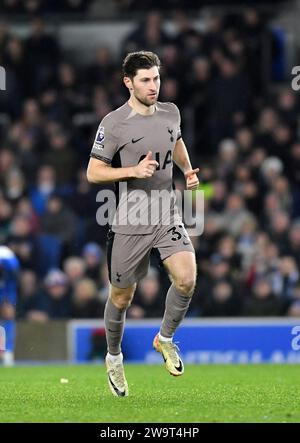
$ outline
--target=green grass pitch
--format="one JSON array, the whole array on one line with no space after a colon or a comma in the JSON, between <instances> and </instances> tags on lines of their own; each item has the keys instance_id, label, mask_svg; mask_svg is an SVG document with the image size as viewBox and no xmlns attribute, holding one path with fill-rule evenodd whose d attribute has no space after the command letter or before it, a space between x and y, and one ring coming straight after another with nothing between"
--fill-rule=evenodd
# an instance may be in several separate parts
<instances>
[{"instance_id":1,"label":"green grass pitch","mask_svg":"<svg viewBox=\"0 0 300 443\"><path fill-rule=\"evenodd\" d=\"M95 365L61 366L30 366L7 368L0 368L0 422L121 422L125 423L144 422L156 423L161 422L241 422L300 422L300 404L299 365L248 365L222 366L187 365L184 376L176 378L169 375L163 366L127 365L126 371L131 396L124 398L117 398L112 396L107 385L104 367ZM60 378L68 379L68 384L61 384Z\"/></svg>"}]
</instances>

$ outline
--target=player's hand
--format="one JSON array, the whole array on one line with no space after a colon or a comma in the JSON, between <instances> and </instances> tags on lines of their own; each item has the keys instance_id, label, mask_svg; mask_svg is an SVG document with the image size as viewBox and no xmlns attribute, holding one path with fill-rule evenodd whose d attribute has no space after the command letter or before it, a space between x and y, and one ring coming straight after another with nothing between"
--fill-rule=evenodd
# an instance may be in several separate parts
<instances>
[{"instance_id":1,"label":"player's hand","mask_svg":"<svg viewBox=\"0 0 300 443\"><path fill-rule=\"evenodd\" d=\"M199 182L197 175L198 171L199 173L199 168L195 168L197 169L192 169L186 172L185 173L186 182L186 186L188 190L193 190L198 188Z\"/></svg>"},{"instance_id":2,"label":"player's hand","mask_svg":"<svg viewBox=\"0 0 300 443\"><path fill-rule=\"evenodd\" d=\"M138 165L134 167L134 173L136 178L146 178L151 177L154 173L154 172L159 165L158 162L152 159L152 153L153 152L149 151L146 156Z\"/></svg>"}]
</instances>

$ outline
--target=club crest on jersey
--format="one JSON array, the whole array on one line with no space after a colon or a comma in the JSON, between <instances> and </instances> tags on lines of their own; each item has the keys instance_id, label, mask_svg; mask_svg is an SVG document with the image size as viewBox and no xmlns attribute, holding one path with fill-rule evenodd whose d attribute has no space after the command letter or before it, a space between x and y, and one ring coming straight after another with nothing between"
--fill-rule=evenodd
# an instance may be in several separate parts
<instances>
[{"instance_id":1,"label":"club crest on jersey","mask_svg":"<svg viewBox=\"0 0 300 443\"><path fill-rule=\"evenodd\" d=\"M167 128L168 132L170 135L170 141L173 142L174 140L173 134L173 130L168 127Z\"/></svg>"},{"instance_id":2,"label":"club crest on jersey","mask_svg":"<svg viewBox=\"0 0 300 443\"><path fill-rule=\"evenodd\" d=\"M104 127L99 127L96 137L95 143L100 144L104 141L105 137L104 132Z\"/></svg>"}]
</instances>

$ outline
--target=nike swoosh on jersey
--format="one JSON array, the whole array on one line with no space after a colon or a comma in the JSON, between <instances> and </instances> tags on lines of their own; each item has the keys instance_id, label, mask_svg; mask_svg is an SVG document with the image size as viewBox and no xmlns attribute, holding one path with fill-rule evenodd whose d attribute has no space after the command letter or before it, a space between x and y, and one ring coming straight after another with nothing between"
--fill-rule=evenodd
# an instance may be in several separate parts
<instances>
[{"instance_id":1,"label":"nike swoosh on jersey","mask_svg":"<svg viewBox=\"0 0 300 443\"><path fill-rule=\"evenodd\" d=\"M136 143L146 137L142 137L138 139L135 140L133 138L132 141L133 144Z\"/></svg>"},{"instance_id":2,"label":"nike swoosh on jersey","mask_svg":"<svg viewBox=\"0 0 300 443\"><path fill-rule=\"evenodd\" d=\"M128 142L126 143L119 148L117 152L120 152L126 145L130 143L131 142Z\"/></svg>"}]
</instances>

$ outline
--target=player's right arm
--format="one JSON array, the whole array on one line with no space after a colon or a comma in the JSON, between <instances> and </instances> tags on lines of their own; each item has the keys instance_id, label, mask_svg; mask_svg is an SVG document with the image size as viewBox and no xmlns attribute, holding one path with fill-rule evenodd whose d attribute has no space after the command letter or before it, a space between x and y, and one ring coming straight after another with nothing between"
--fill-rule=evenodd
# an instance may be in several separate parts
<instances>
[{"instance_id":1,"label":"player's right arm","mask_svg":"<svg viewBox=\"0 0 300 443\"><path fill-rule=\"evenodd\" d=\"M113 167L109 164L99 159L92 157L90 158L87 170L87 178L90 183L99 184L113 182L124 181L129 179L138 178L147 178L152 176L158 165L156 161L152 160L152 154L150 150L146 157L137 165L129 167L123 167L117 168Z\"/></svg>"},{"instance_id":2,"label":"player's right arm","mask_svg":"<svg viewBox=\"0 0 300 443\"><path fill-rule=\"evenodd\" d=\"M115 124L111 113L104 117L98 128L92 149L87 171L87 178L90 183L98 184L122 181L139 178L147 178L152 176L158 165L156 161L152 159L152 154L150 150L147 155L138 165L134 165L127 167L114 167L111 165L113 158L118 151L119 147L118 143L119 139L118 129Z\"/></svg>"}]
</instances>

